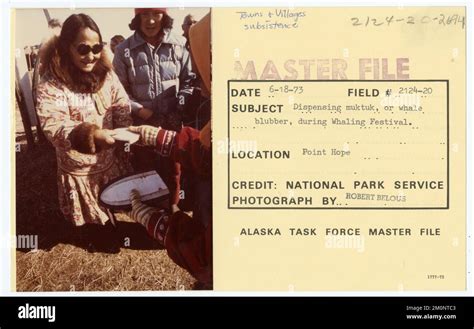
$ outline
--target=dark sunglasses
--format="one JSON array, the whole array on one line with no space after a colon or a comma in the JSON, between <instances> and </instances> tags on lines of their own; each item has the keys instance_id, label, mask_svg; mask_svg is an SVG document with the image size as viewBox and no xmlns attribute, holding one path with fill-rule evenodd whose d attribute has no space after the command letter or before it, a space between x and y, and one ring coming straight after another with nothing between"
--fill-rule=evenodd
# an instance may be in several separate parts
<instances>
[{"instance_id":1,"label":"dark sunglasses","mask_svg":"<svg viewBox=\"0 0 474 329\"><path fill-rule=\"evenodd\" d=\"M97 54L101 52L103 49L103 44L95 44L94 46L90 47L89 45L81 44L79 45L78 45L76 49L79 54L83 56L88 54L92 51L93 54Z\"/></svg>"}]
</instances>

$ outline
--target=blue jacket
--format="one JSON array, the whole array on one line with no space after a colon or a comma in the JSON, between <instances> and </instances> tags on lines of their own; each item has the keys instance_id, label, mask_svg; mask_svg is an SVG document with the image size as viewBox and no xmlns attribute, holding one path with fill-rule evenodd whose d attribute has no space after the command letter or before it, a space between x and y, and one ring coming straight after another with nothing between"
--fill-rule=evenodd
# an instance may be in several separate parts
<instances>
[{"instance_id":1,"label":"blue jacket","mask_svg":"<svg viewBox=\"0 0 474 329\"><path fill-rule=\"evenodd\" d=\"M149 108L156 113L166 114L176 108L178 100L183 96L183 100L192 93L191 81L196 77L192 71L190 54L185 47L185 39L165 29L165 35L161 44L152 49L139 33L135 33L116 47L113 63L116 72L130 98L132 112L136 112L143 107Z\"/></svg>"}]
</instances>

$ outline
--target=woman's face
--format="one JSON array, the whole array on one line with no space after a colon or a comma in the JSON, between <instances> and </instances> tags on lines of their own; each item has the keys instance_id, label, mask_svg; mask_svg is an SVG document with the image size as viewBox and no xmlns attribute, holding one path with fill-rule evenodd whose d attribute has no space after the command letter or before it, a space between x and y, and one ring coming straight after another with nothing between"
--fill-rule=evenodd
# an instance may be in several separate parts
<instances>
[{"instance_id":1,"label":"woman's face","mask_svg":"<svg viewBox=\"0 0 474 329\"><path fill-rule=\"evenodd\" d=\"M149 11L140 14L140 30L146 37L151 38L157 36L161 29L161 24L163 17L163 13L158 11Z\"/></svg>"},{"instance_id":2,"label":"woman's face","mask_svg":"<svg viewBox=\"0 0 474 329\"><path fill-rule=\"evenodd\" d=\"M89 28L85 28L80 31L76 38L74 42L70 47L70 51L73 63L76 67L85 72L91 72L98 61L100 59L102 47L98 33L97 33Z\"/></svg>"}]
</instances>

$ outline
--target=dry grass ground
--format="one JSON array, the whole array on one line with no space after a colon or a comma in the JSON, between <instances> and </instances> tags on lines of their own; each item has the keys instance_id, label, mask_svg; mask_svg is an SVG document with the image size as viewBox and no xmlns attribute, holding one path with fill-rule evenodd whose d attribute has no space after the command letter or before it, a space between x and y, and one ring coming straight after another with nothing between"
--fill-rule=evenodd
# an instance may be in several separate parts
<instances>
[{"instance_id":1,"label":"dry grass ground","mask_svg":"<svg viewBox=\"0 0 474 329\"><path fill-rule=\"evenodd\" d=\"M143 227L131 221L126 215L120 213L118 217L120 221L116 231L103 236L104 241L117 241L112 243L120 243L120 253L110 253L91 250L75 229L64 220L58 208L56 181L56 163L54 149L49 145L38 145L32 149L27 148L19 115L17 115L17 142L21 147L21 151L16 153L16 221L17 235L38 235L38 251L16 250L17 266L17 291L139 291L162 290L183 290L198 289L196 282L187 272L173 263L168 257L165 250L161 250L147 235ZM124 242L130 241L130 245L124 246Z\"/></svg>"}]
</instances>

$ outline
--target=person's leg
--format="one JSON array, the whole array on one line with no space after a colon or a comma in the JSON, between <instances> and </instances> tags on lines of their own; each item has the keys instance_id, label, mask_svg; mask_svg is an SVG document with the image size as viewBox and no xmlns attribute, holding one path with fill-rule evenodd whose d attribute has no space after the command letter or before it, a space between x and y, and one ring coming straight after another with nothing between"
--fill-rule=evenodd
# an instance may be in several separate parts
<instances>
[{"instance_id":1,"label":"person's leg","mask_svg":"<svg viewBox=\"0 0 474 329\"><path fill-rule=\"evenodd\" d=\"M142 203L140 199L140 194L135 190L131 191L132 210L129 215L135 222L139 223L144 226L148 233L151 237L159 242L164 246L164 240L169 223L169 216L168 212L164 210L151 207Z\"/></svg>"}]
</instances>

